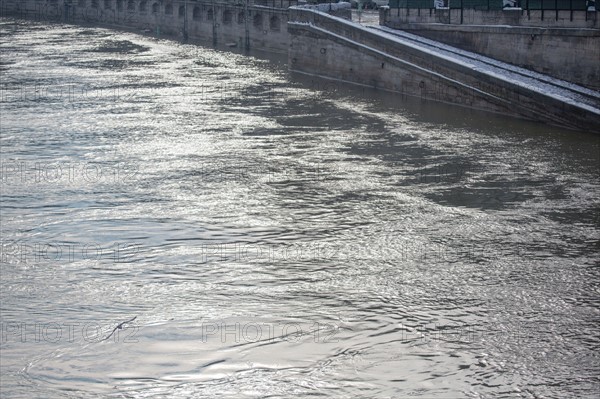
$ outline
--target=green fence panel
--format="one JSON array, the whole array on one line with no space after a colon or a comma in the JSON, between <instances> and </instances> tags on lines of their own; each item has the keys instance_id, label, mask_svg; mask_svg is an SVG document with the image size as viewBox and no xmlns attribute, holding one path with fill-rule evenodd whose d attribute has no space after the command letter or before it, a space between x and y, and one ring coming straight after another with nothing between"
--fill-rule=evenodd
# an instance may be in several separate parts
<instances>
[{"instance_id":1,"label":"green fence panel","mask_svg":"<svg viewBox=\"0 0 600 399\"><path fill-rule=\"evenodd\" d=\"M483 0L463 0L463 8L466 9L487 10L488 8L488 2L487 0L481 1ZM490 0L490 3L494 2L496 0Z\"/></svg>"},{"instance_id":2,"label":"green fence panel","mask_svg":"<svg viewBox=\"0 0 600 399\"><path fill-rule=\"evenodd\" d=\"M390 8L406 8L408 0L390 0L389 4Z\"/></svg>"},{"instance_id":3,"label":"green fence panel","mask_svg":"<svg viewBox=\"0 0 600 399\"><path fill-rule=\"evenodd\" d=\"M527 4L526 2L526 6L528 6L528 9L533 10L538 10L542 8L541 4L542 0L529 0Z\"/></svg>"},{"instance_id":4,"label":"green fence panel","mask_svg":"<svg viewBox=\"0 0 600 399\"><path fill-rule=\"evenodd\" d=\"M521 0L520 6L524 9L535 10L587 10L586 0ZM503 0L449 0L451 9L458 9L493 10L499 10L503 9ZM390 0L389 3L390 8L415 9L427 9L434 8L434 0Z\"/></svg>"},{"instance_id":5,"label":"green fence panel","mask_svg":"<svg viewBox=\"0 0 600 399\"><path fill-rule=\"evenodd\" d=\"M556 8L559 10L569 10L570 8L570 1L568 0L557 0L556 4Z\"/></svg>"},{"instance_id":6,"label":"green fence panel","mask_svg":"<svg viewBox=\"0 0 600 399\"><path fill-rule=\"evenodd\" d=\"M572 3L572 9L575 10L586 10L587 8L586 1L584 0L573 0Z\"/></svg>"},{"instance_id":7,"label":"green fence panel","mask_svg":"<svg viewBox=\"0 0 600 399\"><path fill-rule=\"evenodd\" d=\"M408 8L433 8L433 0L429 1L421 0L407 0Z\"/></svg>"}]
</instances>

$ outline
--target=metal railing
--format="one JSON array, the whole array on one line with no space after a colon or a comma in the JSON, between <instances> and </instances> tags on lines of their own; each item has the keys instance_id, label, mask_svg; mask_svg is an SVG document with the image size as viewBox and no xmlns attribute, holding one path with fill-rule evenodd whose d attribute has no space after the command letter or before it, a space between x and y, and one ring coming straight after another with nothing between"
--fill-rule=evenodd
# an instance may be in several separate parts
<instances>
[{"instance_id":1,"label":"metal railing","mask_svg":"<svg viewBox=\"0 0 600 399\"><path fill-rule=\"evenodd\" d=\"M281 8L279 9L287 8L298 5L298 0L250 0L249 4L274 8Z\"/></svg>"},{"instance_id":2,"label":"metal railing","mask_svg":"<svg viewBox=\"0 0 600 399\"><path fill-rule=\"evenodd\" d=\"M257 5L270 7L277 8L287 8L292 6L296 6L300 4L300 0L249 0L251 5ZM303 1L302 4L314 4L333 3L337 3L337 0L309 0L307 1Z\"/></svg>"},{"instance_id":3,"label":"metal railing","mask_svg":"<svg viewBox=\"0 0 600 399\"><path fill-rule=\"evenodd\" d=\"M591 0L514 0L510 1L500 0L406 0L390 0L389 4L390 8L405 9L422 9L427 10L432 9L468 9L485 11L500 10L509 7L513 7L520 8L524 11L532 10L573 11L583 11L595 6L595 1Z\"/></svg>"}]
</instances>

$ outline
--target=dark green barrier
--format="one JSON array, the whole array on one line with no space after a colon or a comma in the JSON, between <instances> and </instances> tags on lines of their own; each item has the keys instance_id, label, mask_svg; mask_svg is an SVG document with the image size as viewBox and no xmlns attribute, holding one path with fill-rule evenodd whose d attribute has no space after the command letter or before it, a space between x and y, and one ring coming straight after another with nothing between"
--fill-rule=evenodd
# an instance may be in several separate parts
<instances>
[{"instance_id":1,"label":"dark green barrier","mask_svg":"<svg viewBox=\"0 0 600 399\"><path fill-rule=\"evenodd\" d=\"M586 0L521 0L520 6L525 10L587 10ZM459 9L492 10L499 10L503 9L503 0L449 0L451 9ZM433 0L390 0L389 4L390 8L413 9L428 9L433 8Z\"/></svg>"}]
</instances>

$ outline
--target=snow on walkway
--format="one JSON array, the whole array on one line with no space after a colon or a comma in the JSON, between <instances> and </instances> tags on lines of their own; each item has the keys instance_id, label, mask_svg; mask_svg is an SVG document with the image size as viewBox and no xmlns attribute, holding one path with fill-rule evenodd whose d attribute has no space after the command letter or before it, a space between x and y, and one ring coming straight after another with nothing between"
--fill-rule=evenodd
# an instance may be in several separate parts
<instances>
[{"instance_id":1,"label":"snow on walkway","mask_svg":"<svg viewBox=\"0 0 600 399\"><path fill-rule=\"evenodd\" d=\"M382 26L366 26L366 28L394 41L429 52L435 52L436 55L467 66L474 70L478 70L518 85L553 97L593 112L600 116L600 92L529 70L471 52L463 50L429 39L402 31Z\"/></svg>"}]
</instances>

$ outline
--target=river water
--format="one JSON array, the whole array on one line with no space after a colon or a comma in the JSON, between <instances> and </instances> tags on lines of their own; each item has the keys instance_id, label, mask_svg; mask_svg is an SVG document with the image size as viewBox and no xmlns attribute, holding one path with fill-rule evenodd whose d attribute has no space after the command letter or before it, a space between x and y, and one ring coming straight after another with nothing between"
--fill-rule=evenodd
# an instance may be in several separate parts
<instances>
[{"instance_id":1,"label":"river water","mask_svg":"<svg viewBox=\"0 0 600 399\"><path fill-rule=\"evenodd\" d=\"M563 130L540 124L289 74L283 57L255 53L251 56L124 32L2 19L1 24L1 142L2 146L1 391L5 398L118 397L410 397L433 398L494 397L596 397L600 389L599 287L600 149L598 136Z\"/></svg>"}]
</instances>

